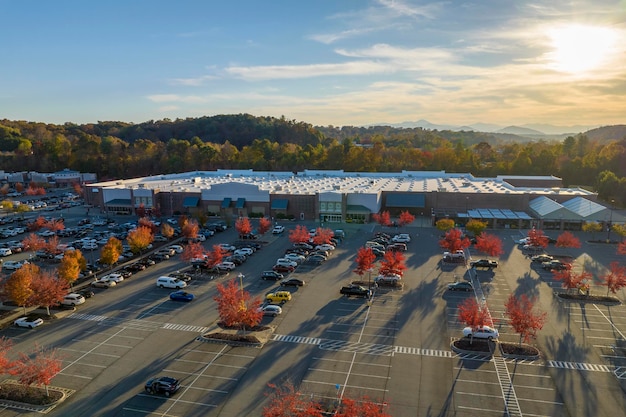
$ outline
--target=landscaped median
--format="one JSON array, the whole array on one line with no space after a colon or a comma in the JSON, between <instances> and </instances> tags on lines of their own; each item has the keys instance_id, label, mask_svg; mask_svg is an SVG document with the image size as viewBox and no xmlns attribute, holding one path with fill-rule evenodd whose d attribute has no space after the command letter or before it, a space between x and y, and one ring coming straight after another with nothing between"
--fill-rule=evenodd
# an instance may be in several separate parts
<instances>
[{"instance_id":1,"label":"landscaped median","mask_svg":"<svg viewBox=\"0 0 626 417\"><path fill-rule=\"evenodd\" d=\"M451 348L454 352L461 354L469 354L482 355L486 357L490 357L495 353L495 349L498 347L503 357L511 359L528 360L535 360L540 358L540 351L535 347L525 344L506 343L479 339L470 340L469 338L463 338L452 341Z\"/></svg>"},{"instance_id":2,"label":"landscaped median","mask_svg":"<svg viewBox=\"0 0 626 417\"><path fill-rule=\"evenodd\" d=\"M226 344L235 346L261 347L268 341L269 341L274 331L274 326L256 326L250 329L244 329L240 327L234 328L229 328L217 325L216 326L197 338L196 340L205 342Z\"/></svg>"}]
</instances>

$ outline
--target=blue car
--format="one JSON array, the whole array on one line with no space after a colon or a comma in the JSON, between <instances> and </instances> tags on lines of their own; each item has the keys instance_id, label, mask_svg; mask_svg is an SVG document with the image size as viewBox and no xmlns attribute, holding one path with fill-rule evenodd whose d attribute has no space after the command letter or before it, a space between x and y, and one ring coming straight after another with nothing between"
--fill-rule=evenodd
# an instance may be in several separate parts
<instances>
[{"instance_id":1,"label":"blue car","mask_svg":"<svg viewBox=\"0 0 626 417\"><path fill-rule=\"evenodd\" d=\"M171 300L176 301L180 301L189 302L193 300L194 299L194 295L185 291L179 290L179 291L172 292L169 296Z\"/></svg>"}]
</instances>

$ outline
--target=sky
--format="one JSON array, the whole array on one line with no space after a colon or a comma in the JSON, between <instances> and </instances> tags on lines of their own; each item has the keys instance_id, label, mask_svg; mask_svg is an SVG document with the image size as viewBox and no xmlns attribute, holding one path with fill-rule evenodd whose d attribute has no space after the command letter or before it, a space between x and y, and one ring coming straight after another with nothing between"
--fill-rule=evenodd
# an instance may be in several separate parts
<instances>
[{"instance_id":1,"label":"sky","mask_svg":"<svg viewBox=\"0 0 626 417\"><path fill-rule=\"evenodd\" d=\"M434 1L406 0L175 0L124 0L90 1L0 0L2 55L0 62L0 118L51 123L94 123L98 121L133 122L244 113L285 118L321 126L348 126L425 120L441 124L464 125L486 123L504 126L543 123L559 126L626 124L626 0L456 0Z\"/></svg>"}]
</instances>

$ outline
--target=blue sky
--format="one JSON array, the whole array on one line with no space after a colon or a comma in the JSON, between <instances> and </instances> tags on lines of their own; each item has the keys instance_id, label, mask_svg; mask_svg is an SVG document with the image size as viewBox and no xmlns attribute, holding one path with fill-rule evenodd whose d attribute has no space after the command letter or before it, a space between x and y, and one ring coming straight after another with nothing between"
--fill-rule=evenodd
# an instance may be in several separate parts
<instances>
[{"instance_id":1,"label":"blue sky","mask_svg":"<svg viewBox=\"0 0 626 417\"><path fill-rule=\"evenodd\" d=\"M319 125L361 125L384 122L396 123L426 119L434 123L465 125L481 122L505 126L533 123L605 125L626 123L626 2L622 0L486 0L462 1L374 0L267 0L196 1L128 0L86 1L0 0L3 22L0 28L4 56L0 65L0 118L58 123L85 123L109 120L134 122L239 113L287 118Z\"/></svg>"}]
</instances>

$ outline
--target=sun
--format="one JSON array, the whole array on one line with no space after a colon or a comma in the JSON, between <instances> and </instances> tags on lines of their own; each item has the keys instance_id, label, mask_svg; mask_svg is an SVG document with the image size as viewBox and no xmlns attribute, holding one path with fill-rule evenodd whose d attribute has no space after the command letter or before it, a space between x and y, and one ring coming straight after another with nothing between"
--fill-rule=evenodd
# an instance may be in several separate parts
<instances>
[{"instance_id":1,"label":"sun","mask_svg":"<svg viewBox=\"0 0 626 417\"><path fill-rule=\"evenodd\" d=\"M611 28L595 26L575 25L569 25L550 30L548 34L553 50L546 55L550 63L550 67L558 71L577 74L591 71L600 67L607 63L614 53L618 44L618 33Z\"/></svg>"}]
</instances>

